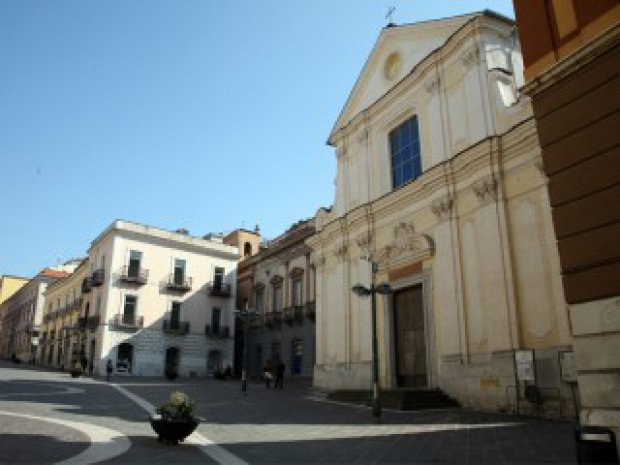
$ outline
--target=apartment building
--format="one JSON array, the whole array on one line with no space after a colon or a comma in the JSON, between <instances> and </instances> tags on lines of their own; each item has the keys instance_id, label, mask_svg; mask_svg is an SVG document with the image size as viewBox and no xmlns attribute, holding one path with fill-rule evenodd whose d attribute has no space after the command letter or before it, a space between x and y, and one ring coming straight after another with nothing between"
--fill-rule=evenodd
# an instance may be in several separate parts
<instances>
[{"instance_id":1,"label":"apartment building","mask_svg":"<svg viewBox=\"0 0 620 465\"><path fill-rule=\"evenodd\" d=\"M43 294L48 286L55 281L66 276L68 271L61 271L57 269L45 268L21 287L0 305L0 314L2 321L0 335L0 358L12 358L24 363L34 363L38 351L40 330L42 321L44 300ZM63 266L63 270L71 270L73 265L68 263Z\"/></svg>"},{"instance_id":2,"label":"apartment building","mask_svg":"<svg viewBox=\"0 0 620 465\"><path fill-rule=\"evenodd\" d=\"M70 369L79 361L85 371L92 373L93 367L93 347L87 344L88 338L86 333L87 329L92 333L96 331L99 323L99 317L88 317L88 326L81 315L89 313L90 302L83 298L82 289L82 283L87 273L87 259L82 259L73 273L50 284L44 293L45 300L40 333L40 340L37 358L37 364L63 369ZM90 338L93 343L95 338Z\"/></svg>"},{"instance_id":3,"label":"apartment building","mask_svg":"<svg viewBox=\"0 0 620 465\"><path fill-rule=\"evenodd\" d=\"M261 377L264 365L271 364L273 368L279 360L285 364L286 376L301 377L312 377L315 359L314 286L314 271L310 263L310 248L303 242L314 233L314 219L298 221L283 234L275 239L262 244L261 249L257 254L247 257L239 264L237 305L239 309L247 309L256 315L239 324L248 324L247 332L238 331L237 336L242 343L244 334L247 334L245 363L248 375L252 377ZM240 371L243 345L238 343L237 371Z\"/></svg>"},{"instance_id":4,"label":"apartment building","mask_svg":"<svg viewBox=\"0 0 620 465\"><path fill-rule=\"evenodd\" d=\"M170 231L126 221L119 220L114 222L93 241L88 251L86 276L82 279L81 292L85 303L82 318L99 318L96 331L89 332L86 343L92 356L94 372L104 376L107 360L112 360L117 373L141 376L159 376L168 372L184 376L200 376L233 364L234 310L238 248L225 244L216 236L194 237L185 230Z\"/></svg>"}]
</instances>

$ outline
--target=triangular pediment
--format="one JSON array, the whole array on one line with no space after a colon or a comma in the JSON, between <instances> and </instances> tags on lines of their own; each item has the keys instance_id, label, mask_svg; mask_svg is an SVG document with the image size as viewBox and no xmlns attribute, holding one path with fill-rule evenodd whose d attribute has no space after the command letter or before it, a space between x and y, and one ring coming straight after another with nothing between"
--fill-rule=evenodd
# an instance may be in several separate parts
<instances>
[{"instance_id":1,"label":"triangular pediment","mask_svg":"<svg viewBox=\"0 0 620 465\"><path fill-rule=\"evenodd\" d=\"M328 143L333 144L333 136L341 128L345 126L364 110L368 108L385 94L408 74L433 51L441 47L448 39L454 33L477 14L471 14L436 20L404 25L387 27L382 30L329 136Z\"/></svg>"}]
</instances>

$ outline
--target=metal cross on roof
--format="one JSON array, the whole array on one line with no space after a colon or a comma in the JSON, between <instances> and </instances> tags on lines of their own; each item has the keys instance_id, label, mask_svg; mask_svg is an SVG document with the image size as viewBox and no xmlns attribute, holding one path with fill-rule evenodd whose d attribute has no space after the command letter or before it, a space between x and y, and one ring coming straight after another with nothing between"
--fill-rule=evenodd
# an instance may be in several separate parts
<instances>
[{"instance_id":1,"label":"metal cross on roof","mask_svg":"<svg viewBox=\"0 0 620 465\"><path fill-rule=\"evenodd\" d=\"M393 23L393 17L392 19L393 13L394 13L396 8L394 6L390 6L386 15L385 18L388 19L388 23L391 24Z\"/></svg>"}]
</instances>

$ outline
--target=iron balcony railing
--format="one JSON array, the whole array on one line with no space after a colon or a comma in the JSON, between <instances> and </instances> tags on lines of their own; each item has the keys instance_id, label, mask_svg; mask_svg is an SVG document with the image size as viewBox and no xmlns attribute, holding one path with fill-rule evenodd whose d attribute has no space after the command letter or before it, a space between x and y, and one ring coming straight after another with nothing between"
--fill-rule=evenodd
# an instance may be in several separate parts
<instances>
[{"instance_id":1,"label":"iron balcony railing","mask_svg":"<svg viewBox=\"0 0 620 465\"><path fill-rule=\"evenodd\" d=\"M304 307L300 305L298 305L293 307L294 315L294 319L299 322L303 320L303 311Z\"/></svg>"},{"instance_id":2,"label":"iron balcony railing","mask_svg":"<svg viewBox=\"0 0 620 465\"><path fill-rule=\"evenodd\" d=\"M185 335L189 333L190 323L185 321L171 320L163 320L163 331L166 333L172 334Z\"/></svg>"},{"instance_id":3,"label":"iron balcony railing","mask_svg":"<svg viewBox=\"0 0 620 465\"><path fill-rule=\"evenodd\" d=\"M230 328L227 326L210 327L212 326L208 324L205 327L205 335L212 338L230 338Z\"/></svg>"},{"instance_id":4,"label":"iron balcony railing","mask_svg":"<svg viewBox=\"0 0 620 465\"><path fill-rule=\"evenodd\" d=\"M224 297L230 297L232 293L231 292L231 288L232 290L231 284L217 281L209 283L209 293L211 296Z\"/></svg>"},{"instance_id":5,"label":"iron balcony railing","mask_svg":"<svg viewBox=\"0 0 620 465\"><path fill-rule=\"evenodd\" d=\"M191 290L192 286L192 277L179 276L174 274L170 274L167 281L166 286L169 290L183 291L187 291Z\"/></svg>"},{"instance_id":6,"label":"iron balcony railing","mask_svg":"<svg viewBox=\"0 0 620 465\"><path fill-rule=\"evenodd\" d=\"M81 297L76 299L67 306L68 311L73 311L80 310L83 302L83 300Z\"/></svg>"},{"instance_id":7,"label":"iron balcony railing","mask_svg":"<svg viewBox=\"0 0 620 465\"><path fill-rule=\"evenodd\" d=\"M284 320L285 322L290 324L293 322L294 316L294 312L292 307L287 307L283 309L283 314Z\"/></svg>"},{"instance_id":8,"label":"iron balcony railing","mask_svg":"<svg viewBox=\"0 0 620 465\"><path fill-rule=\"evenodd\" d=\"M92 285L91 278L87 277L86 277L84 278L83 278L81 286L81 292L84 293L88 293L91 291L92 287Z\"/></svg>"},{"instance_id":9,"label":"iron balcony railing","mask_svg":"<svg viewBox=\"0 0 620 465\"><path fill-rule=\"evenodd\" d=\"M307 317L313 320L315 319L316 303L315 301L309 301L311 302L307 302L305 308L305 312Z\"/></svg>"},{"instance_id":10,"label":"iron balcony railing","mask_svg":"<svg viewBox=\"0 0 620 465\"><path fill-rule=\"evenodd\" d=\"M94 287L102 286L105 280L105 273L104 269L99 269L95 271L94 271L91 278L91 285Z\"/></svg>"},{"instance_id":11,"label":"iron balcony railing","mask_svg":"<svg viewBox=\"0 0 620 465\"><path fill-rule=\"evenodd\" d=\"M109 320L109 324L113 329L117 329L121 330L125 329L130 330L136 330L143 327L143 316L135 316L120 314L116 314Z\"/></svg>"},{"instance_id":12,"label":"iron balcony railing","mask_svg":"<svg viewBox=\"0 0 620 465\"><path fill-rule=\"evenodd\" d=\"M94 331L99 326L100 322L100 315L93 315L95 316L83 317L79 317L74 327L75 329L82 330L89 330Z\"/></svg>"},{"instance_id":13,"label":"iron balcony railing","mask_svg":"<svg viewBox=\"0 0 620 465\"><path fill-rule=\"evenodd\" d=\"M142 268L134 268L126 265L121 268L119 274L119 278L122 282L142 285L146 284L148 279L149 270Z\"/></svg>"}]
</instances>

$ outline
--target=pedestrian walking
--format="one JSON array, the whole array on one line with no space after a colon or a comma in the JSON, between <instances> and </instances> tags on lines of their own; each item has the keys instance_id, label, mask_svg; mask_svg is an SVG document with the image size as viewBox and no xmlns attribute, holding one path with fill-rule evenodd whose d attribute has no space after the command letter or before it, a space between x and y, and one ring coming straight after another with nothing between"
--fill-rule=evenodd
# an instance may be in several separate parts
<instances>
[{"instance_id":1,"label":"pedestrian walking","mask_svg":"<svg viewBox=\"0 0 620 465\"><path fill-rule=\"evenodd\" d=\"M113 363L111 359L108 359L106 367L106 381L110 382L110 378L113 371Z\"/></svg>"},{"instance_id":2,"label":"pedestrian walking","mask_svg":"<svg viewBox=\"0 0 620 465\"><path fill-rule=\"evenodd\" d=\"M285 369L285 365L281 359L277 362L276 369L276 377L275 381L274 388L278 388L282 389L283 387L283 381Z\"/></svg>"},{"instance_id":3,"label":"pedestrian walking","mask_svg":"<svg viewBox=\"0 0 620 465\"><path fill-rule=\"evenodd\" d=\"M273 379L273 371L272 367L271 362L270 360L267 360L263 369L263 376L266 384L266 388L270 388L271 382Z\"/></svg>"}]
</instances>

